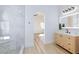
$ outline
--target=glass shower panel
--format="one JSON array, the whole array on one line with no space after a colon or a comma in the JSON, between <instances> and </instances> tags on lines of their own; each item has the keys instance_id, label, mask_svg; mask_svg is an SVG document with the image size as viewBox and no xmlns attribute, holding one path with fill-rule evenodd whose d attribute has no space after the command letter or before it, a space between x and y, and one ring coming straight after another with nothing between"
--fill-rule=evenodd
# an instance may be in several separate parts
<instances>
[{"instance_id":1,"label":"glass shower panel","mask_svg":"<svg viewBox=\"0 0 79 59\"><path fill-rule=\"evenodd\" d=\"M0 24L0 30L1 34L0 35L6 36L9 35L9 22L7 21L1 21Z\"/></svg>"},{"instance_id":2,"label":"glass shower panel","mask_svg":"<svg viewBox=\"0 0 79 59\"><path fill-rule=\"evenodd\" d=\"M0 54L17 54L22 52L20 51L23 51L24 44L25 34L25 8L24 10L25 6L15 6L11 5L13 6L0 6Z\"/></svg>"},{"instance_id":3,"label":"glass shower panel","mask_svg":"<svg viewBox=\"0 0 79 59\"><path fill-rule=\"evenodd\" d=\"M1 19L0 22L0 54L3 53L8 53L10 46L9 42L10 42L9 29L9 20L7 20Z\"/></svg>"}]
</instances>

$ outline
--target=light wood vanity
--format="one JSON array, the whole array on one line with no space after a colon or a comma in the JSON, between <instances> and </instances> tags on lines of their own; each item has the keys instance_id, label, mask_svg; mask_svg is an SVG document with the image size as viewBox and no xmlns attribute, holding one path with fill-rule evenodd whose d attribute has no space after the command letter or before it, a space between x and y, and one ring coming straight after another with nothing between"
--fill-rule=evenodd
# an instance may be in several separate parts
<instances>
[{"instance_id":1,"label":"light wood vanity","mask_svg":"<svg viewBox=\"0 0 79 59\"><path fill-rule=\"evenodd\" d=\"M72 12L68 11L71 13L67 13L67 11L65 15L65 13L62 13L61 14L59 18L59 23L58 21L59 25L59 31L55 33L56 44L57 44L67 50L72 53L79 53L79 12L77 10L76 8L76 10ZM73 6L75 8L78 6ZM62 10L61 12L63 11L63 9L65 9L64 7ZM71 9L73 7L71 6L70 6ZM67 10L69 7L66 8Z\"/></svg>"},{"instance_id":2,"label":"light wood vanity","mask_svg":"<svg viewBox=\"0 0 79 59\"><path fill-rule=\"evenodd\" d=\"M69 35L57 32L55 34L56 45L57 43L58 45L72 53L79 53L79 36L74 35L76 36L73 35Z\"/></svg>"}]
</instances>

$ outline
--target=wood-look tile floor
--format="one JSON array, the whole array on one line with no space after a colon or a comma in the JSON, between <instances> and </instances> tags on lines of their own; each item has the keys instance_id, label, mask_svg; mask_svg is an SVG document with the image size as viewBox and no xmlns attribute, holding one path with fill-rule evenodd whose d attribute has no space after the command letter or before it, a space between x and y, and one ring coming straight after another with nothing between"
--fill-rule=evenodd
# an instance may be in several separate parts
<instances>
[{"instance_id":1,"label":"wood-look tile floor","mask_svg":"<svg viewBox=\"0 0 79 59\"><path fill-rule=\"evenodd\" d=\"M49 45L45 45L44 49L45 49L45 54L66 54L70 54L70 53L62 48L55 44L47 44ZM40 52L42 53L39 53L37 49L35 48L37 47L32 47L34 48L25 48L24 50L24 54L44 54L44 53Z\"/></svg>"}]
</instances>

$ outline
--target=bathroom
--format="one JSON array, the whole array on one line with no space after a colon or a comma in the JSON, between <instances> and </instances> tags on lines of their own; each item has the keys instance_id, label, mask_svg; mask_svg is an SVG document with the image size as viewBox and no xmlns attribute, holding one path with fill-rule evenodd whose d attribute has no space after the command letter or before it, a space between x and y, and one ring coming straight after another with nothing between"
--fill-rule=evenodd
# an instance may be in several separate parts
<instances>
[{"instance_id":1,"label":"bathroom","mask_svg":"<svg viewBox=\"0 0 79 59\"><path fill-rule=\"evenodd\" d=\"M70 54L70 52L73 53L78 53L78 38L79 32L78 33L79 29L79 14L78 16L79 12L79 6L75 5L61 5L63 6L57 5L1 5L0 8L0 16L1 14L0 19L0 54L17 54L22 53L26 54L31 53L38 54L36 53L40 54L38 53L47 54L45 53L50 54L48 53L57 54L66 54L64 53ZM60 37L63 40L59 40ZM70 42L69 40L70 38ZM73 41L73 45L72 43ZM75 47L76 45L77 47ZM67 39L64 39L65 38ZM71 40L72 39L74 40ZM59 47L60 46L62 47ZM66 51L67 50L69 51Z\"/></svg>"},{"instance_id":2,"label":"bathroom","mask_svg":"<svg viewBox=\"0 0 79 59\"><path fill-rule=\"evenodd\" d=\"M26 14L27 18L27 24L26 22L28 29L25 29L29 31L26 31L26 35L27 35L25 42L28 42L27 43L27 44L25 43L26 47L26 51L27 55L29 53L36 53L34 54L39 53L43 53L41 54L45 53L60 54L67 54L74 53L78 53L78 50L76 50L78 47L78 44L75 45L75 43L78 43L79 27L78 28L79 24L78 22L79 22L78 16L79 12L78 9L79 11L79 6L77 5L28 5L30 6L26 6L27 12L26 11L27 15ZM42 14L44 17L43 16L44 22L44 24L42 26L46 27L44 28L43 33L42 32L42 31L40 32L39 31L39 30L42 30L40 29L40 25L38 25L36 25L38 27L39 26L38 31L39 32L36 32L36 33L40 33L42 34L38 34L37 36L38 36L36 40L38 41L35 42L35 31L36 28L34 27L35 25L35 20L34 22L35 18L38 22L38 18L41 20L43 20L38 17L38 16ZM64 37L65 39L67 36L67 41L66 43L66 38L64 41ZM62 40L59 40L60 37ZM69 38L70 40L68 43ZM77 42L75 41L76 39L77 41ZM37 49L38 51L38 52L36 51ZM38 23L37 21L36 23ZM77 47L75 47L76 45ZM74 40L71 40L72 39ZM36 48L33 48L34 47Z\"/></svg>"},{"instance_id":3,"label":"bathroom","mask_svg":"<svg viewBox=\"0 0 79 59\"><path fill-rule=\"evenodd\" d=\"M77 0L0 0L0 56L1 54L0 58L3 59L77 59L79 58L78 53L79 55L79 1Z\"/></svg>"}]
</instances>

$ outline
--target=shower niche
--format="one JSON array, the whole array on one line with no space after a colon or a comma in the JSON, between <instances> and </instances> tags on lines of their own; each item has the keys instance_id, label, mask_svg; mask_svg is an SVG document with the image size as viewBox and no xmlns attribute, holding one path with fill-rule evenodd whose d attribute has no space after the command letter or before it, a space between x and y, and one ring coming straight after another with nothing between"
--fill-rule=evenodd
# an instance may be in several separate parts
<instances>
[{"instance_id":1,"label":"shower niche","mask_svg":"<svg viewBox=\"0 0 79 59\"><path fill-rule=\"evenodd\" d=\"M4 54L9 53L10 49L10 43L11 39L10 41L9 28L9 20L6 18L8 15L5 15L4 9L1 13L1 11L0 9L1 14L0 15L0 54L2 54L6 53ZM3 16L7 16L5 17Z\"/></svg>"},{"instance_id":2,"label":"shower niche","mask_svg":"<svg viewBox=\"0 0 79 59\"><path fill-rule=\"evenodd\" d=\"M5 40L10 39L9 32L9 21L5 20L0 20L0 40Z\"/></svg>"}]
</instances>

